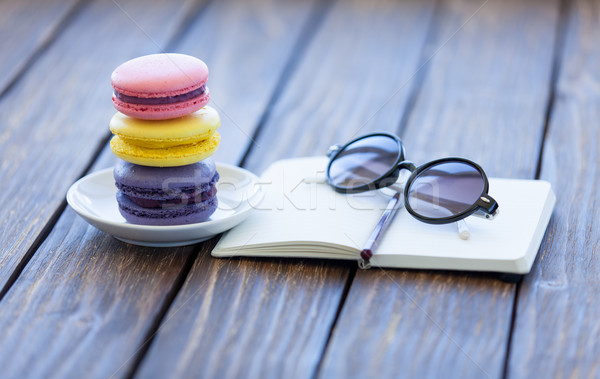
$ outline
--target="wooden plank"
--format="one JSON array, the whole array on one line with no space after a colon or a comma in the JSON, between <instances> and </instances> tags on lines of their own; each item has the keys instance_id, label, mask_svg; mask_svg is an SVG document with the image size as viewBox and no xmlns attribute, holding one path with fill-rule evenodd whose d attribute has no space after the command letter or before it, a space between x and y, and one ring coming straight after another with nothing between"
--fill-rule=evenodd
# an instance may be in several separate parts
<instances>
[{"instance_id":1,"label":"wooden plank","mask_svg":"<svg viewBox=\"0 0 600 379\"><path fill-rule=\"evenodd\" d=\"M153 344L139 371L141 377L164 377L165 372L174 377L187 377L194 374L200 377L308 377L314 371L333 320L345 282L348 266L340 263L321 264L315 261L234 259L218 260L209 257L214 243L204 245L183 287L164 320Z\"/></svg>"},{"instance_id":2,"label":"wooden plank","mask_svg":"<svg viewBox=\"0 0 600 379\"><path fill-rule=\"evenodd\" d=\"M130 1L119 1L120 9L112 1L104 0L92 4L71 23L61 37L17 84L6 98L0 99L0 117L2 128L0 141L1 183L0 200L4 205L0 210L0 289L11 283L11 276L24 258L29 256L53 214L64 202L64 196L71 183L81 175L108 134L107 123L113 111L110 99L110 74L118 64L132 57L159 50L159 45L164 46L193 6L192 1L176 7L167 1L156 0L146 6Z\"/></svg>"},{"instance_id":3,"label":"wooden plank","mask_svg":"<svg viewBox=\"0 0 600 379\"><path fill-rule=\"evenodd\" d=\"M600 290L600 230L596 225L600 215L600 195L598 191L600 174L600 131L598 127L600 120L600 92L597 85L600 81L600 68L597 63L600 57L597 41L600 36L600 1L578 1L570 3L565 41L556 88L555 103L552 112L542 160L541 178L551 182L558 200L545 240L531 274L526 277L520 289L508 370L509 377L565 377L600 378L600 330L598 294Z\"/></svg>"},{"instance_id":4,"label":"wooden plank","mask_svg":"<svg viewBox=\"0 0 600 379\"><path fill-rule=\"evenodd\" d=\"M110 1L96 1L83 10L53 45L0 103L3 125L0 152L2 159L2 225L0 229L0 276L3 286L21 258L25 256L53 212L63 203L66 189L84 171L100 143L104 143L109 119L114 111L110 99L110 73L119 63L136 55L157 51L157 45L165 46L197 4L190 2L181 4L155 0L144 4L119 0L120 8ZM115 241L96 230L67 210L0 304L0 365L3 377L96 377L121 376L134 363L121 358L132 356L161 312L161 306L174 288L192 249L140 249Z\"/></svg>"},{"instance_id":5,"label":"wooden plank","mask_svg":"<svg viewBox=\"0 0 600 379\"><path fill-rule=\"evenodd\" d=\"M75 0L51 0L47 1L33 0L11 1L0 1L0 52L2 56L0 63L0 94L4 93L8 86L12 82L25 71L27 67L44 48L53 41L56 36L64 27L64 22L68 21L79 2Z\"/></svg>"},{"instance_id":6,"label":"wooden plank","mask_svg":"<svg viewBox=\"0 0 600 379\"><path fill-rule=\"evenodd\" d=\"M176 47L176 51L200 56L207 64L210 70L210 78L208 83L211 93L211 105L220 112L222 125L219 131L221 135L221 144L213 158L219 161L238 165L248 149L257 147L254 135L257 126L285 72L288 63L298 53L297 49L302 47L303 41L313 32L309 29L303 29L306 24L315 1L311 0L295 1L287 0L280 4L273 0L233 1L215 1L200 22L193 25L184 38Z\"/></svg>"},{"instance_id":7,"label":"wooden plank","mask_svg":"<svg viewBox=\"0 0 600 379\"><path fill-rule=\"evenodd\" d=\"M59 377L90 377L128 376L133 373L151 335L176 292L189 267L187 258L195 258L191 247L178 249L150 249L123 244L96 230L67 210L58 221L47 239L40 247L0 304L0 334L8 336L0 341L0 368L11 377L24 372L33 378L52 375ZM208 62L213 72L230 72L229 86L211 86L212 93L239 91L239 83L247 83L248 72L239 69L239 61L256 66L261 62L269 62L272 77L260 77L261 86L255 86L254 101L262 99L264 108L308 16L313 3L286 3L258 0L251 2L216 2L207 7L187 31L190 35L179 45L179 50L205 58L202 52L208 52ZM253 113L245 104L249 99L243 95L224 105L226 109L240 107L248 112L238 124L249 130L262 110L255 101ZM82 127L94 127L108 133L107 123L113 111L108 100L106 106L96 117L104 121ZM92 170L111 166L117 160L106 147ZM262 25L264 16L277 21L286 28L255 29L250 26ZM106 98L109 76L102 76L103 85L98 85L91 97ZM215 37L231 25L242 25L246 38L239 38L239 33L223 33L221 37ZM246 146L240 143L237 147L229 145L225 150L233 156L239 156ZM141 24L149 15L137 17L141 9L124 8ZM89 15L85 13L74 27L73 34L82 30ZM215 261L206 275L214 276L220 271L214 268ZM234 128L224 117L222 129ZM110 18L118 16L105 10L103 17ZM201 33L213 35L213 38L196 38ZM246 49L249 43L254 46L251 56ZM321 269L321 276L328 277L328 270ZM99 72L105 68L103 64L95 67ZM91 14L101 13L95 7ZM78 77L67 77L75 83ZM101 17L97 23L108 22ZM132 44L141 42L133 37ZM260 43L268 38L271 43ZM89 109L92 104L81 104ZM167 9L157 10L165 14ZM204 260L213 261L207 255ZM16 354L20 359L11 359Z\"/></svg>"},{"instance_id":8,"label":"wooden plank","mask_svg":"<svg viewBox=\"0 0 600 379\"><path fill-rule=\"evenodd\" d=\"M365 134L373 130L395 130L415 84L414 75L419 72L419 60L433 12L433 2L397 4L392 1L366 1L338 2L320 31L316 42L301 61L297 74L290 79L289 88L273 110L267 123L261 131L261 137L247 161L247 166L259 173L274 161L282 158L308 155L325 154L331 144L344 142L358 134Z\"/></svg>"},{"instance_id":9,"label":"wooden plank","mask_svg":"<svg viewBox=\"0 0 600 379\"><path fill-rule=\"evenodd\" d=\"M26 377L39 378L85 377L92 378L123 377L133 364L136 350L143 342L169 292L173 288L185 262L192 252L192 248L144 249L122 243L88 225L71 210L67 209L49 236L17 282L2 301L0 316L0 329L2 333L0 344L0 363L3 377L10 378Z\"/></svg>"},{"instance_id":10,"label":"wooden plank","mask_svg":"<svg viewBox=\"0 0 600 379\"><path fill-rule=\"evenodd\" d=\"M426 55L433 58L403 135L408 157L418 163L444 156L464 156L479 162L491 176L534 178L548 98L559 6L556 1L509 1L469 2L448 0L442 2L438 14L436 36ZM382 269L357 272L326 353L319 377L367 377L374 372L379 377L436 377L448 375L459 377L502 377L510 328L515 286L482 274L412 271Z\"/></svg>"},{"instance_id":11,"label":"wooden plank","mask_svg":"<svg viewBox=\"0 0 600 379\"><path fill-rule=\"evenodd\" d=\"M215 260L208 256L212 245L204 246L187 279L165 319L139 372L140 377L156 376L245 377L311 377L315 373L342 297L347 276L354 264L305 260L245 259ZM433 2L400 3L391 1L370 1L336 2L321 25L309 25L317 33L273 108L246 162L249 168L258 172L275 159L291 155L322 153L330 142L348 138L356 127L356 120L371 113L383 101L381 93L388 93L403 83L416 70L433 10ZM369 127L384 126L391 130L396 125L407 98L406 93L400 93ZM395 27L398 33L385 33Z\"/></svg>"}]
</instances>

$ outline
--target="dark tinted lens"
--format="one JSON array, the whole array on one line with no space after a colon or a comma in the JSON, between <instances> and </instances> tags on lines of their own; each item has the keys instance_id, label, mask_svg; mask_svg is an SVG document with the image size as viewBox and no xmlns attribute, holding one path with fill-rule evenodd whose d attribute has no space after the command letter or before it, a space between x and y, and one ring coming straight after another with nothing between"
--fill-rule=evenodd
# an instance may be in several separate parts
<instances>
[{"instance_id":1,"label":"dark tinted lens","mask_svg":"<svg viewBox=\"0 0 600 379\"><path fill-rule=\"evenodd\" d=\"M422 171L412 183L409 189L407 198L409 206L417 213L425 217L439 219L457 215L469 209L478 199L482 195L485 185L485 181L478 169L464 162L446 162L434 165Z\"/></svg>"},{"instance_id":2,"label":"dark tinted lens","mask_svg":"<svg viewBox=\"0 0 600 379\"><path fill-rule=\"evenodd\" d=\"M331 183L339 187L348 188L352 188L371 183L385 174L393 167L397 160L400 153L400 147L398 142L393 138L382 136L373 136L361 139L349 145L334 159L329 169L329 176L331 179Z\"/></svg>"}]
</instances>

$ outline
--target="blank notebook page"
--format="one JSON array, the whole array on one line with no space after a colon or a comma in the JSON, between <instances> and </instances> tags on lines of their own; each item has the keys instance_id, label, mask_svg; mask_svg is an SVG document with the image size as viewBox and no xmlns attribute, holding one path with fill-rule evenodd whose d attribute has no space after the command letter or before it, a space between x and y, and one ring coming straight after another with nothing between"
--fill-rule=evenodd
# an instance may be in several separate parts
<instances>
[{"instance_id":1,"label":"blank notebook page","mask_svg":"<svg viewBox=\"0 0 600 379\"><path fill-rule=\"evenodd\" d=\"M388 189L351 195L337 193L323 181L328 158L324 157L313 157L278 161L271 166L260 179L266 197L248 219L225 235L212 252L214 256L245 255L358 259L359 253L379 219L393 193ZM470 240L459 239L456 224L432 225L417 221L403 207L399 210L376 250L372 260L373 266L413 268L452 269L484 271L528 272L535 257L556 200L548 182L533 180L499 179L491 178L489 194L499 202L499 215L491 221L475 217L465 219L470 231Z\"/></svg>"}]
</instances>

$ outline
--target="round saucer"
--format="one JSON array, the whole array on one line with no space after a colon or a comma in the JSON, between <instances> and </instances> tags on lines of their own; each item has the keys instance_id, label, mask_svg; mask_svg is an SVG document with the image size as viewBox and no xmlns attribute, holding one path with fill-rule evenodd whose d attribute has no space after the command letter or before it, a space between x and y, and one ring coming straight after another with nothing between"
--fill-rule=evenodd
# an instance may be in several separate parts
<instances>
[{"instance_id":1,"label":"round saucer","mask_svg":"<svg viewBox=\"0 0 600 379\"><path fill-rule=\"evenodd\" d=\"M153 226L130 224L120 215L116 198L116 190L112 168L102 170L85 176L72 185L67 193L67 202L73 209L77 213L90 224L120 240L128 243L145 246L160 247L180 246L193 244L203 241L232 228L244 220L260 202L264 195L259 183L259 179L249 171L232 165L216 163L220 178L217 187L218 208L208 221L193 224L164 226Z\"/></svg>"}]
</instances>

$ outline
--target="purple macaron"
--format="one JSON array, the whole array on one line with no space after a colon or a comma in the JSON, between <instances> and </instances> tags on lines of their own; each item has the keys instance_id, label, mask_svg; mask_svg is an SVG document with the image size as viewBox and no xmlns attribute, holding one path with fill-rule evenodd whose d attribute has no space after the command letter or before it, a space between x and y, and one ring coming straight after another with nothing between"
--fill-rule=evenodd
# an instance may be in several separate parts
<instances>
[{"instance_id":1,"label":"purple macaron","mask_svg":"<svg viewBox=\"0 0 600 379\"><path fill-rule=\"evenodd\" d=\"M115 183L118 189L117 198L120 213L130 223L146 225L178 225L196 223L206 221L217 209L216 184L219 178L214 161L209 158L191 165L172 167L151 167L138 165L123 161L119 161L115 167L114 172Z\"/></svg>"}]
</instances>

